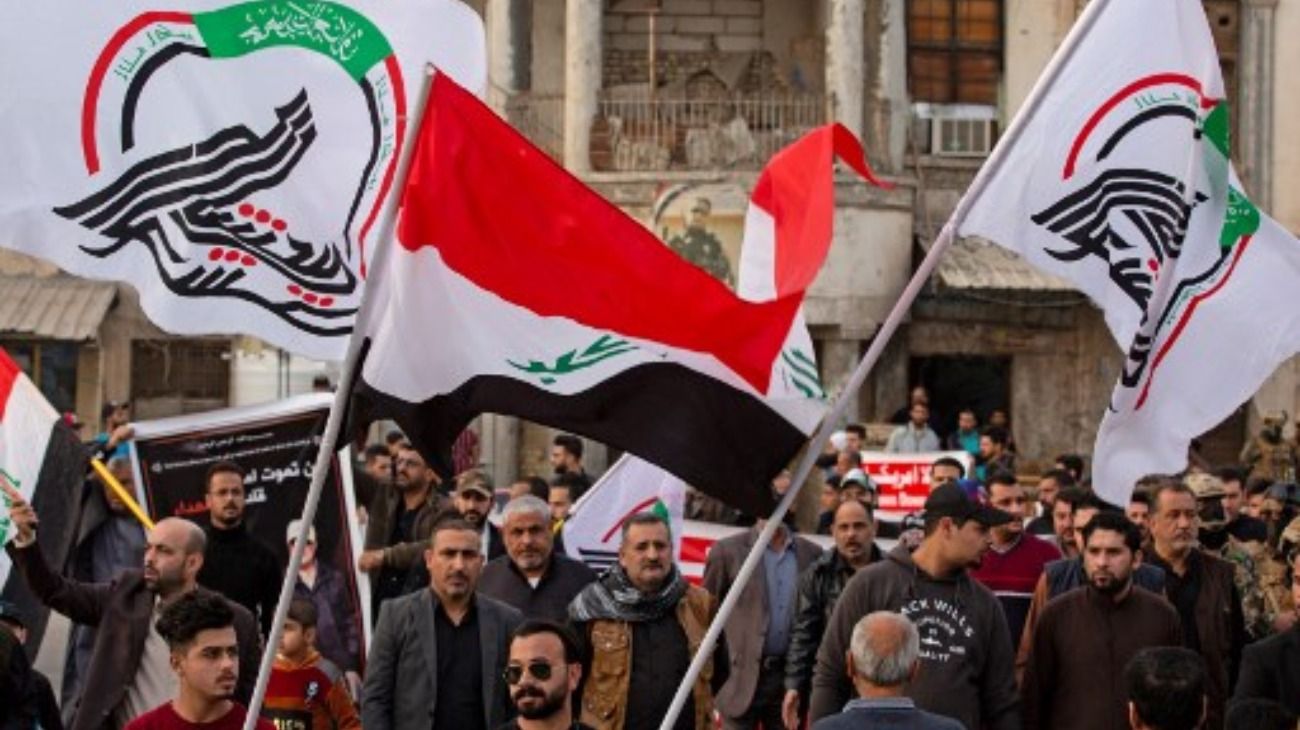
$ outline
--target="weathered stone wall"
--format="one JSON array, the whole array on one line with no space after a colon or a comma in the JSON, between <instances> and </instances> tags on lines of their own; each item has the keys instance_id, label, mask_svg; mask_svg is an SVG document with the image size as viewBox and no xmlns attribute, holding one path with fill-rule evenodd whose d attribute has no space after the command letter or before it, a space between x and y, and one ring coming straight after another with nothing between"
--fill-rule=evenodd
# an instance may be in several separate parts
<instances>
[{"instance_id":1,"label":"weathered stone wall","mask_svg":"<svg viewBox=\"0 0 1300 730\"><path fill-rule=\"evenodd\" d=\"M893 364L896 373L901 366L905 380L907 358L942 355L973 355L1010 358L1010 403L1012 428L1020 454L1020 471L1030 472L1047 467L1057 454L1067 452L1090 454L1100 420L1123 360L1098 310L1086 303L1062 308L989 303L964 300L958 294L942 293L928 297L913 308L914 317L905 334L906 354L896 355ZM882 394L877 419L888 418L900 396L887 400ZM905 393L901 388L890 392Z\"/></svg>"},{"instance_id":2,"label":"weathered stone wall","mask_svg":"<svg viewBox=\"0 0 1300 730\"><path fill-rule=\"evenodd\" d=\"M749 52L762 50L762 30L763 2L759 0L663 0L660 11L656 15L657 50L668 52ZM648 48L650 19L639 0L614 2L605 13L605 48L614 50L645 52Z\"/></svg>"}]
</instances>

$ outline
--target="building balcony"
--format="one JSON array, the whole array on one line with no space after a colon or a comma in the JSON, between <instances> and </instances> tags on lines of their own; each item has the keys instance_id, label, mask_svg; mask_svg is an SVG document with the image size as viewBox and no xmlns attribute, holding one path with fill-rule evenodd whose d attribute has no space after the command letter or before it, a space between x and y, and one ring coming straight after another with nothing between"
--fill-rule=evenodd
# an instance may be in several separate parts
<instances>
[{"instance_id":1,"label":"building balcony","mask_svg":"<svg viewBox=\"0 0 1300 730\"><path fill-rule=\"evenodd\" d=\"M683 96L625 97L605 93L600 98L591 138L591 158L593 170L621 172L681 170L752 170L761 168L772 155L810 130L826 122L825 98L817 94L736 94L705 98L690 98Z\"/></svg>"},{"instance_id":2,"label":"building balcony","mask_svg":"<svg viewBox=\"0 0 1300 730\"><path fill-rule=\"evenodd\" d=\"M826 123L826 101L821 94L731 94L722 97L696 98L668 95L630 96L620 92L602 91L591 133L590 153L592 169L598 172L645 172L666 171L759 170L774 153L812 129ZM506 119L556 160L563 160L564 100L561 94L546 95L525 93L514 95L503 104Z\"/></svg>"}]
</instances>

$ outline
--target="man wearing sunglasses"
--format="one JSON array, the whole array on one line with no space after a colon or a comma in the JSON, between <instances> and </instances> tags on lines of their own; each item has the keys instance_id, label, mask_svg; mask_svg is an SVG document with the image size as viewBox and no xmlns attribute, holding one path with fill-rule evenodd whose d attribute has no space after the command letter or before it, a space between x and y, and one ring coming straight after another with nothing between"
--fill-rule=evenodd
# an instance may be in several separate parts
<instances>
[{"instance_id":1,"label":"man wearing sunglasses","mask_svg":"<svg viewBox=\"0 0 1300 730\"><path fill-rule=\"evenodd\" d=\"M577 640L569 629L556 623L541 619L529 619L519 625L511 637L508 662L503 677L509 688L511 701L518 717L500 730L591 730L588 726L574 722L572 696L580 684L583 676L582 660Z\"/></svg>"}]
</instances>

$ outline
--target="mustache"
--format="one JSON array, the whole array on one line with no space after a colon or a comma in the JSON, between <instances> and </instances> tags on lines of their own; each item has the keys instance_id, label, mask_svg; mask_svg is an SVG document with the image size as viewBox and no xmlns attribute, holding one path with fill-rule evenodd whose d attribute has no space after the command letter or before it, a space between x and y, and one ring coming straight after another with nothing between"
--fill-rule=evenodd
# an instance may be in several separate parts
<instances>
[{"instance_id":1,"label":"mustache","mask_svg":"<svg viewBox=\"0 0 1300 730\"><path fill-rule=\"evenodd\" d=\"M540 699L546 699L546 694L540 688L532 686L526 686L516 690L511 697L516 701L529 697L534 697Z\"/></svg>"}]
</instances>

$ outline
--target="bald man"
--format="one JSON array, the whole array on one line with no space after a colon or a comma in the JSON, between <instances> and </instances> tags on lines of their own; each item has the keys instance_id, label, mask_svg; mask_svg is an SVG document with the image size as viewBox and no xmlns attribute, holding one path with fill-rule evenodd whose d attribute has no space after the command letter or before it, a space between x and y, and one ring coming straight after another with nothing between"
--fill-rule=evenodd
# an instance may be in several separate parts
<instances>
[{"instance_id":1,"label":"bald man","mask_svg":"<svg viewBox=\"0 0 1300 730\"><path fill-rule=\"evenodd\" d=\"M198 590L195 580L203 561L205 539L202 530L192 522L176 518L162 519L147 535L142 569L123 569L110 583L83 583L64 578L50 568L36 542L37 514L21 495L6 487L11 500L10 517L17 531L15 540L5 549L33 592L48 606L76 622L99 627L99 637L87 667L85 688L79 704L71 714L70 730L97 730L105 726L121 727L139 715L171 699L175 684L168 647L154 626L159 611L180 596ZM261 652L260 640L255 620L245 608L232 603L239 650L239 675L234 697L246 703L251 695Z\"/></svg>"}]
</instances>

